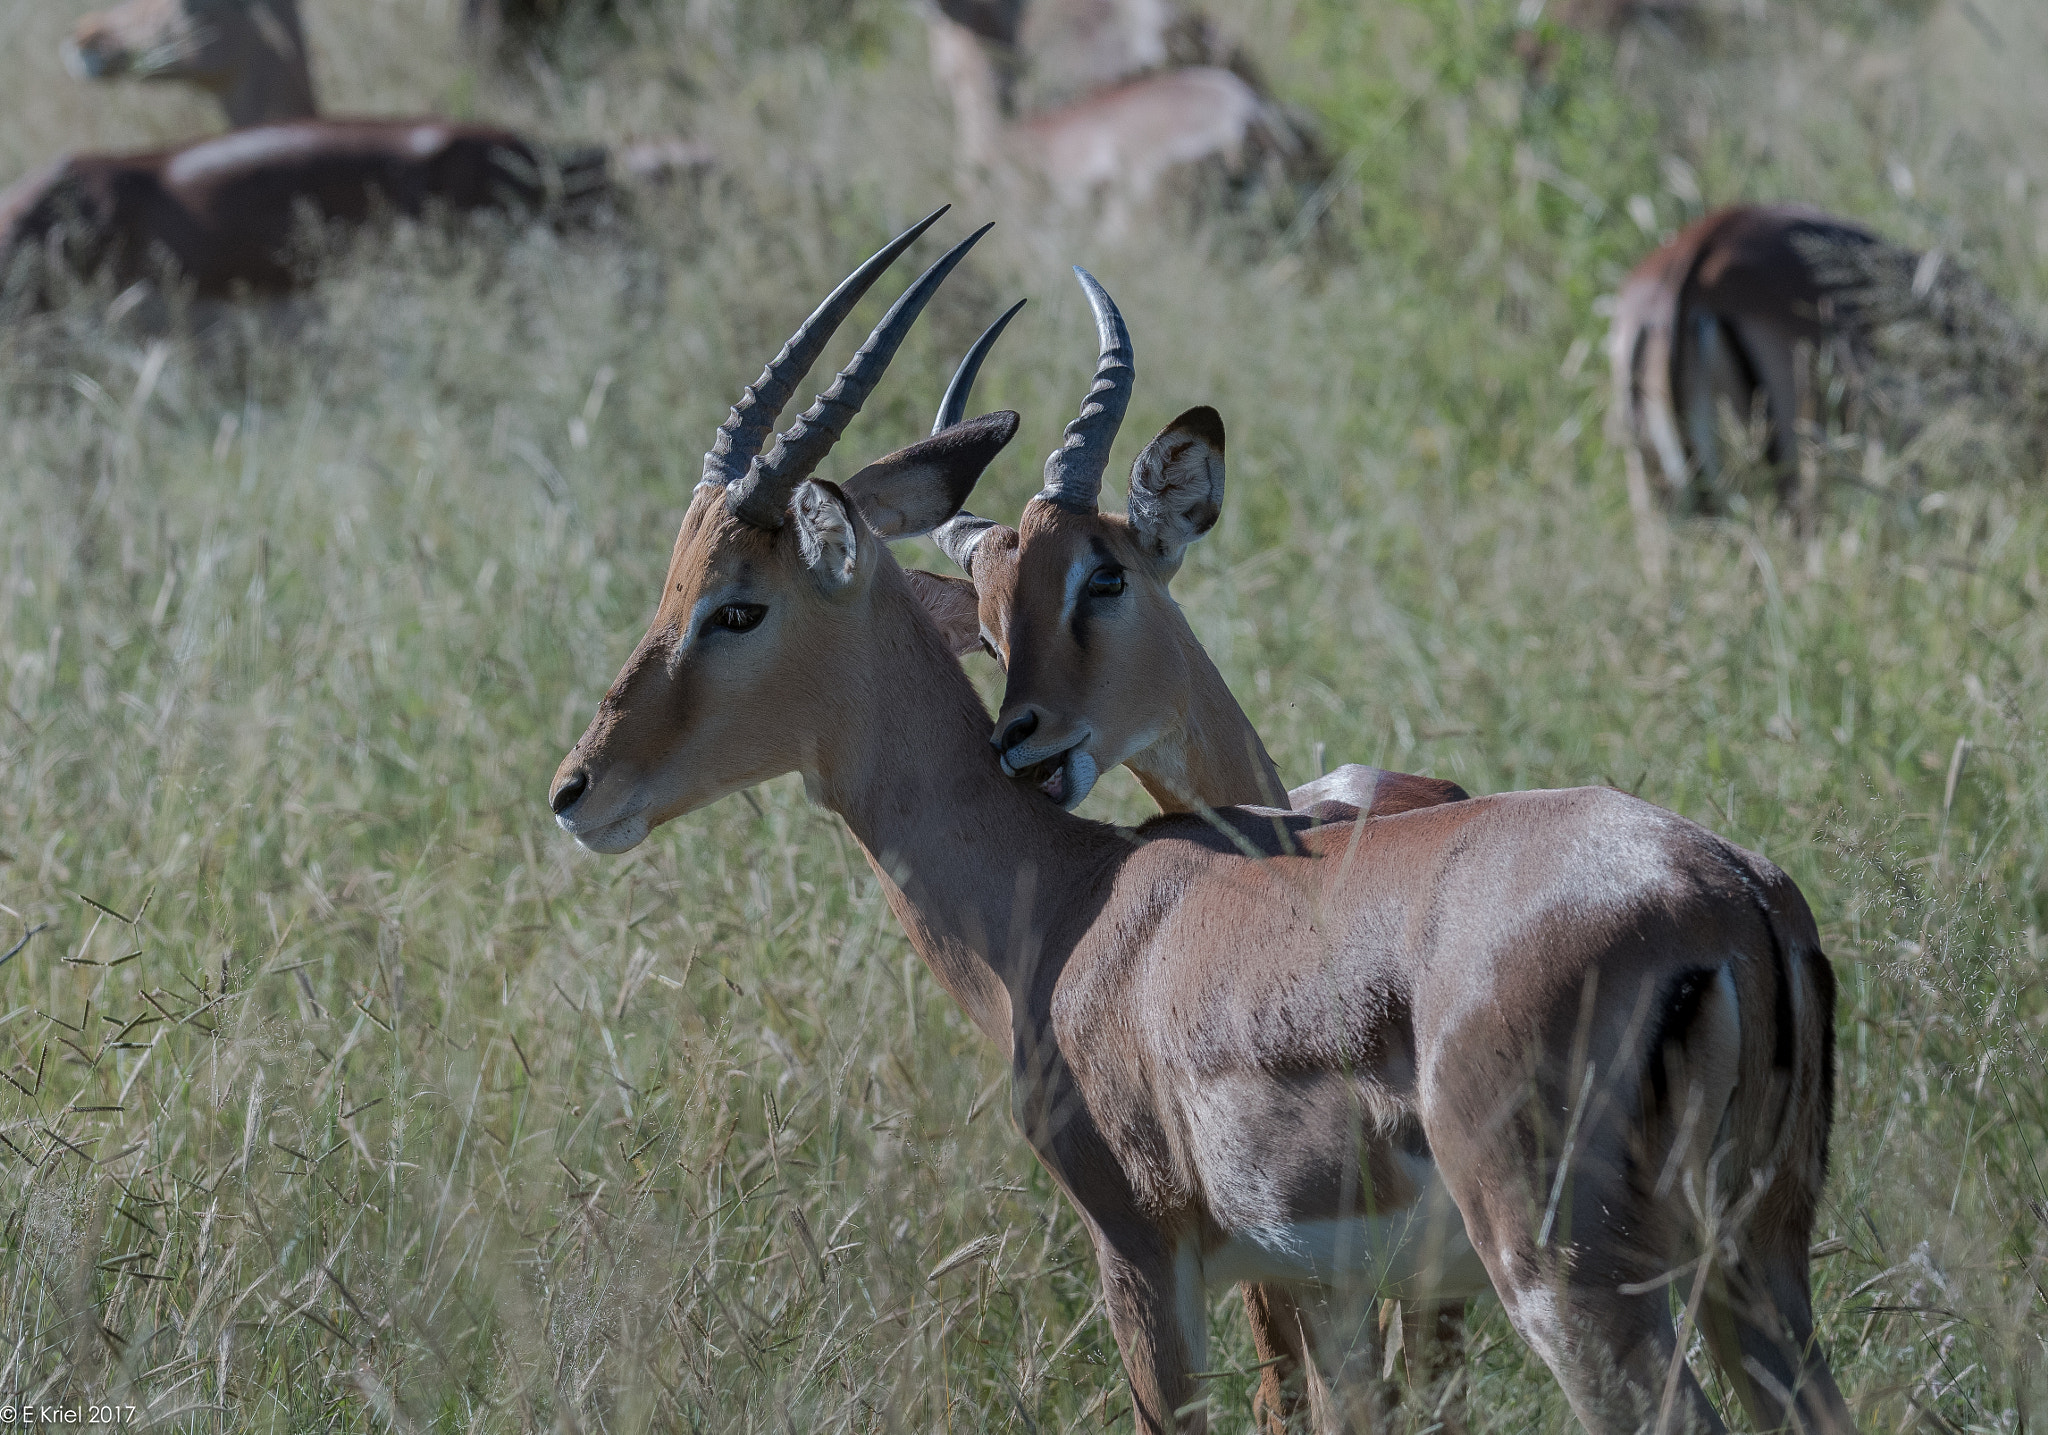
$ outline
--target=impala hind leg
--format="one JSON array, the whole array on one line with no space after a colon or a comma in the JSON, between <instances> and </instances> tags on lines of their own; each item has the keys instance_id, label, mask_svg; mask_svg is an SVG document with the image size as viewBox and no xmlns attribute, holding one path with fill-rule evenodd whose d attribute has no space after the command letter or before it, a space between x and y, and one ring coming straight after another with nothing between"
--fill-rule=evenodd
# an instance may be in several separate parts
<instances>
[{"instance_id":1,"label":"impala hind leg","mask_svg":"<svg viewBox=\"0 0 2048 1435\"><path fill-rule=\"evenodd\" d=\"M1410 1401L1416 1405L1415 1418L1423 1425L1441 1422L1445 1435L1465 1435L1469 1428L1467 1386L1464 1375L1466 1305L1462 1300L1439 1303L1403 1301L1401 1305L1402 1345Z\"/></svg>"},{"instance_id":2,"label":"impala hind leg","mask_svg":"<svg viewBox=\"0 0 2048 1435\"><path fill-rule=\"evenodd\" d=\"M1253 1398L1254 1425L1268 1435L1283 1435L1295 1426L1308 1402L1304 1382L1314 1378L1310 1333L1295 1298L1283 1285L1246 1282L1241 1290L1261 1370Z\"/></svg>"},{"instance_id":3,"label":"impala hind leg","mask_svg":"<svg viewBox=\"0 0 2048 1435\"><path fill-rule=\"evenodd\" d=\"M1792 1429L1811 1435L1856 1435L1855 1423L1816 1339L1812 1315L1806 1230L1772 1232L1766 1243L1752 1231L1741 1260L1711 1272L1701 1321L1710 1349L1755 1424L1765 1430Z\"/></svg>"},{"instance_id":4,"label":"impala hind leg","mask_svg":"<svg viewBox=\"0 0 2048 1435\"><path fill-rule=\"evenodd\" d=\"M1297 1294L1312 1341L1306 1382L1312 1427L1320 1435L1380 1435L1389 1430L1398 1392L1383 1376L1377 1300L1371 1294L1337 1288L1305 1286Z\"/></svg>"},{"instance_id":5,"label":"impala hind leg","mask_svg":"<svg viewBox=\"0 0 2048 1435\"><path fill-rule=\"evenodd\" d=\"M1642 1272L1643 1280L1593 1283L1540 1270L1531 1253L1519 1252L1509 1261L1504 1251L1488 1262L1512 1324L1552 1370L1579 1420L1595 1435L1723 1435L1727 1429L1684 1359L1663 1286L1643 1295L1621 1295L1615 1286L1653 1283L1656 1273Z\"/></svg>"},{"instance_id":6,"label":"impala hind leg","mask_svg":"<svg viewBox=\"0 0 2048 1435\"><path fill-rule=\"evenodd\" d=\"M1600 1215L1573 1223L1563 1216L1547 1216L1544 1200L1534 1199L1512 1142L1495 1141L1446 1176L1467 1222L1467 1231L1513 1326L1554 1374L1579 1420L1592 1435L1724 1435L1725 1426L1684 1359L1669 1305L1668 1272L1679 1261L1658 1255L1684 1244L1629 1198L1626 1180L1592 1166L1568 1185L1572 1210Z\"/></svg>"}]
</instances>

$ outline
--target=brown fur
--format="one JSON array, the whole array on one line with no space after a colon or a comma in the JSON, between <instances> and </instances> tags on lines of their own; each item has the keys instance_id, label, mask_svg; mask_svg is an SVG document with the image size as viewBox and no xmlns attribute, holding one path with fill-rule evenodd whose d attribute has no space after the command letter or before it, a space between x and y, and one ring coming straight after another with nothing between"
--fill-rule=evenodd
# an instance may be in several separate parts
<instances>
[{"instance_id":1,"label":"brown fur","mask_svg":"<svg viewBox=\"0 0 2048 1435\"><path fill-rule=\"evenodd\" d=\"M304 31L295 0L132 0L81 19L65 49L66 64L83 79L108 80L131 76L145 80L182 82L202 88L218 98L231 128L311 118L318 114Z\"/></svg>"},{"instance_id":2,"label":"brown fur","mask_svg":"<svg viewBox=\"0 0 2048 1435\"><path fill-rule=\"evenodd\" d=\"M520 134L493 126L426 119L309 120L245 130L174 149L133 154L69 156L0 195L0 279L42 287L39 275L20 276L15 268L52 258L83 274L107 272L119 287L168 272L189 282L201 298L226 298L239 289L275 294L297 287L303 276L291 257L301 221L356 226L379 214L418 216L437 206L453 211L535 208L548 198L540 155Z\"/></svg>"},{"instance_id":3,"label":"brown fur","mask_svg":"<svg viewBox=\"0 0 2048 1435\"><path fill-rule=\"evenodd\" d=\"M1016 530L997 525L983 535L972 550L972 582L958 584L977 600L972 618L1011 675L998 733L1029 713L1045 746L1063 747L1081 726L1093 732L1105 768L1120 755L1165 812L1240 805L1280 804L1330 820L1389 816L1468 797L1457 783L1351 765L1283 795L1281 780L1255 729L1193 633L1167 586L1180 562L1140 536L1125 515L1077 512L1034 500ZM1305 1397L1299 1390L1312 1348L1291 1297L1282 1289L1247 1283L1244 1303L1263 1370L1256 1404L1262 1425L1277 1432L1296 1416ZM1154 458L1154 486L1177 468L1193 471L1192 482L1212 482L1220 499L1226 434L1214 410L1196 409L1175 420L1145 450L1133 472ZM1424 1309L1410 1302L1408 1347L1421 1378L1433 1386L1452 1373L1462 1341L1462 1301ZM1125 592L1093 616L1085 644L1059 618L1066 576L1082 558L1114 564L1124 572ZM1193 517L1181 531L1182 546L1212 525L1218 512L1207 491L1187 496ZM948 611L930 586L946 580L911 572L923 599L946 632ZM1462 1401L1444 1413L1453 1435L1463 1427Z\"/></svg>"},{"instance_id":4,"label":"brown fur","mask_svg":"<svg viewBox=\"0 0 2048 1435\"><path fill-rule=\"evenodd\" d=\"M1057 203L1079 211L1099 202L1106 231L1121 232L1136 212L1152 202L1171 173L1215 161L1231 174L1242 173L1253 145L1267 143L1280 153L1294 153L1301 145L1252 86L1231 70L1205 65L1167 70L1107 86L1061 108L1015 121L1007 116L1009 81L974 32L935 8L928 12L933 73L953 106L959 158L964 167L1024 173L1045 186Z\"/></svg>"},{"instance_id":5,"label":"brown fur","mask_svg":"<svg viewBox=\"0 0 2048 1435\"><path fill-rule=\"evenodd\" d=\"M1799 492L1799 425L1814 416L1812 363L1816 350L1832 347L1838 360L1852 364L1857 317L1852 297L1814 265L1815 246L1869 246L1879 242L1868 231L1801 205L1724 207L1689 226L1646 258L1623 282L1610 330L1609 353L1614 380L1609 429L1624 448L1639 502L1655 487L1681 506L1710 501L1721 470L1717 424L1723 404L1745 421L1760 402L1766 429L1766 457L1775 472L1780 500L1790 502Z\"/></svg>"}]
</instances>

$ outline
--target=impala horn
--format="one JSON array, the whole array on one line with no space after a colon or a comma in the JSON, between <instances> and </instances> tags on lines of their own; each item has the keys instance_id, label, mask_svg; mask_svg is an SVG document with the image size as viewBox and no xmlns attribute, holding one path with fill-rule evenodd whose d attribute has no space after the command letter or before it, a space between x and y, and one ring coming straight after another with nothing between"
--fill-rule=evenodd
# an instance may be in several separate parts
<instances>
[{"instance_id":1,"label":"impala horn","mask_svg":"<svg viewBox=\"0 0 2048 1435\"><path fill-rule=\"evenodd\" d=\"M1020 300L989 326L964 356L945 393L932 428L933 435L960 423L963 418L970 393L983 361L1006 326L1028 301ZM962 510L929 535L953 562L971 576L971 558L975 544L995 523Z\"/></svg>"},{"instance_id":2,"label":"impala horn","mask_svg":"<svg viewBox=\"0 0 2048 1435\"><path fill-rule=\"evenodd\" d=\"M944 205L887 244L849 276L808 317L729 412L705 458L700 483L725 488L741 481L775 427L776 419L829 340L880 274L950 207Z\"/></svg>"},{"instance_id":3,"label":"impala horn","mask_svg":"<svg viewBox=\"0 0 2048 1435\"><path fill-rule=\"evenodd\" d=\"M1077 417L1066 426L1063 444L1050 455L1044 468L1045 484L1037 498L1074 512L1091 513L1098 511L1100 487L1112 445L1129 402L1135 377L1129 335L1114 302L1090 274L1076 266L1075 273L1089 301L1096 320L1100 351L1095 379Z\"/></svg>"},{"instance_id":4,"label":"impala horn","mask_svg":"<svg viewBox=\"0 0 2048 1435\"><path fill-rule=\"evenodd\" d=\"M832 384L779 437L766 455L754 457L742 477L728 481L727 502L730 513L753 527L779 529L790 495L827 455L881 377L908 332L944 279L992 225L985 225L942 256L897 300ZM813 359L831 328L812 343L807 332L820 319L833 328L880 270L942 212L943 208L896 240L850 277L800 330L783 352L802 359L801 339ZM747 397L773 409L762 420L749 420L737 406L727 424L739 419L735 440L770 425L794 379L776 373L782 354L762 378L776 386L766 395L758 383ZM705 462L708 482L714 458L723 466L736 461L737 454L720 455L716 446ZM837 314L830 312L848 288L853 290Z\"/></svg>"}]
</instances>

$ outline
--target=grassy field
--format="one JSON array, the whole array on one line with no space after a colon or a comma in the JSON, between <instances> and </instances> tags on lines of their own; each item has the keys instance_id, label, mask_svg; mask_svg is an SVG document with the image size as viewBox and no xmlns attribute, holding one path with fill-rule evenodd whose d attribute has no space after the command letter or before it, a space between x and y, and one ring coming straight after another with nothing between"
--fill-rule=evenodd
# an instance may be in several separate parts
<instances>
[{"instance_id":1,"label":"grassy field","mask_svg":"<svg viewBox=\"0 0 2048 1435\"><path fill-rule=\"evenodd\" d=\"M892 6L681 6L571 47L555 68L480 74L453 39L452 4L326 3L310 15L330 108L486 113L570 140L687 132L720 148L721 173L597 234L405 234L337 258L315 314L194 344L104 323L105 293L0 332L0 948L0 1063L0 1392L131 1404L156 1423L199 1430L1067 1430L1129 1423L1086 1241L1006 1120L1003 1069L910 953L851 840L788 779L672 824L624 859L581 854L548 820L545 785L642 628L712 425L816 296L890 231L943 199L1002 223L944 292L830 471L921 433L954 357L1002 302L1029 296L979 394L1026 417L975 506L1012 517L1085 385L1093 344L1068 263L1100 274L1131 319L1141 375L1121 454L1191 403L1217 404L1232 432L1227 515L1177 583L1192 619L1294 782L1344 760L1441 774L1478 791L1611 781L1780 862L1807 891L1841 978L1839 1122L1816 1275L1822 1331L1865 1432L2048 1429L2048 497L1993 412L1938 413L1913 437L1842 437L1819 531L1800 539L1761 506L1672 525L1663 577L1647 579L1603 421L1602 299L1654 238L1714 201L1797 196L1957 257L2039 327L2048 286L2048 14L2029 0L1891 6L1759 0L1693 33L1582 40L1503 0L1298 0L1230 11L1282 93L1319 116L1334 170L1315 195L1105 242L1023 198L956 179L915 13ZM54 64L77 0L0 0L0 180L68 146L137 145L212 128L208 107L159 90L87 90ZM1490 1306L1475 1316L1468 1374L1480 1431L1561 1430L1570 1420L1549 1377ZM1234 1297L1218 1297L1214 1423L1247 1428L1252 1353ZM1136 819L1143 794L1117 773L1087 810ZM1526 23L1547 48L1532 73L1512 43Z\"/></svg>"}]
</instances>

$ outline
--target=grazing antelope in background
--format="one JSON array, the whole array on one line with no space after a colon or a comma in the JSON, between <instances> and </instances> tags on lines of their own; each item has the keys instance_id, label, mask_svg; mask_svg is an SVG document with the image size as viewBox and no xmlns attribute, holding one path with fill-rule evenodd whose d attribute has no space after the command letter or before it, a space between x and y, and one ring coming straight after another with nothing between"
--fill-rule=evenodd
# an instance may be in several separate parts
<instances>
[{"instance_id":1,"label":"grazing antelope in background","mask_svg":"<svg viewBox=\"0 0 2048 1435\"><path fill-rule=\"evenodd\" d=\"M1667 1301L1672 1282L1757 1423L1848 1435L1854 1426L1813 1337L1806 1263L1830 1120L1833 978L1803 898L1777 868L1652 805L1603 788L1479 798L1362 823L1240 813L1160 817L1132 833L1077 819L1001 768L985 708L886 543L939 527L1016 429L1014 413L955 425L832 484L811 477L970 238L913 283L827 391L762 453L782 408L845 314L936 213L863 264L797 331L721 424L677 537L655 618L549 787L557 822L591 851L624 852L665 821L790 770L853 831L910 940L971 1021L1011 1055L1013 1118L1089 1230L1141 1431L1205 1429L1206 1290L1248 1280L1286 1287L1325 1377L1309 1393L1323 1425L1345 1424L1377 1336L1368 1309L1382 1291L1454 1297L1493 1287L1595 1433L1723 1427L1689 1370ZM1100 406L1088 407L1047 467L1054 496L1102 464Z\"/></svg>"},{"instance_id":2,"label":"grazing antelope in background","mask_svg":"<svg viewBox=\"0 0 2048 1435\"><path fill-rule=\"evenodd\" d=\"M246 129L174 149L132 154L67 156L0 193L0 289L26 284L39 301L48 296L49 275L25 271L52 260L81 274L109 273L117 287L170 274L189 282L202 299L227 299L240 290L271 296L299 287L304 277L291 254L303 220L358 226L385 212L417 218L436 206L454 211L540 209L551 197L542 158L521 135L494 126L433 120L315 120Z\"/></svg>"},{"instance_id":3,"label":"grazing antelope in background","mask_svg":"<svg viewBox=\"0 0 2048 1435\"><path fill-rule=\"evenodd\" d=\"M1718 423L1723 403L1745 422L1761 400L1766 460L1775 473L1780 502L1799 497L1799 424L1814 417L1814 355L1824 349L1853 377L1862 345L1864 321L1853 274L1830 274L1824 257L1889 249L1868 230L1801 205L1731 206L1711 213L1656 250L1629 274L1618 296L1608 341L1613 383L1609 433L1624 450L1633 497L1641 506L1653 487L1679 506L1711 504L1723 464Z\"/></svg>"},{"instance_id":4,"label":"grazing antelope in background","mask_svg":"<svg viewBox=\"0 0 2048 1435\"><path fill-rule=\"evenodd\" d=\"M1089 738L1084 744L1056 739L1018 772L1070 811L1085 797L1096 773L1122 761L1166 812L1188 812L1236 805L1270 813L1269 803L1331 819L1385 816L1468 797L1457 783L1348 764L1283 795L1276 766L1167 589L1179 565L1160 563L1148 522L1167 500L1161 481L1194 477L1208 488L1211 524L1222 499L1224 436L1220 415L1203 407L1184 414L1153 440L1134 465L1131 516L1101 515L1084 481L1072 486L1065 505L1071 520L1055 536L1040 536L1032 556L1034 571L1065 574L1058 597L1077 591L1092 611L1062 613L1050 603L1018 610L1021 534L962 511L931 535L970 579L907 571L925 604L956 653L982 648L1008 667L1014 629L1031 628L1026 647L1041 678L1056 683L1071 706L1086 705ZM1294 1413L1296 1365L1286 1323L1297 1320L1286 1288L1247 1282L1244 1302L1262 1367L1256 1403L1263 1423L1282 1431ZM1107 454L1134 379L1131 344L1115 304L1090 275L1076 270L1095 317L1100 348L1095 392L1104 410L1099 446ZM1399 1311L1412 1386L1434 1385L1453 1371L1462 1347L1462 1304L1433 1309L1412 1304ZM933 434L959 423L980 365L1008 322L1023 306L1023 300L993 323L965 356L941 404ZM1037 713L1016 715L1002 730L1025 741L1035 733ZM1443 1412L1452 1435L1464 1428L1461 1409Z\"/></svg>"},{"instance_id":5,"label":"grazing antelope in background","mask_svg":"<svg viewBox=\"0 0 2048 1435\"><path fill-rule=\"evenodd\" d=\"M1005 82L979 36L935 8L927 11L934 76L952 101L960 162L974 168L1023 171L1043 181L1061 206L1082 211L1100 201L1104 227L1114 233L1126 229L1132 212L1151 203L1169 174L1186 166L1217 159L1233 175L1243 170L1249 145L1262 138L1284 152L1297 147L1285 126L1249 84L1230 70L1204 66L1170 70L1128 81L1052 112L1011 121L1004 114Z\"/></svg>"}]
</instances>

